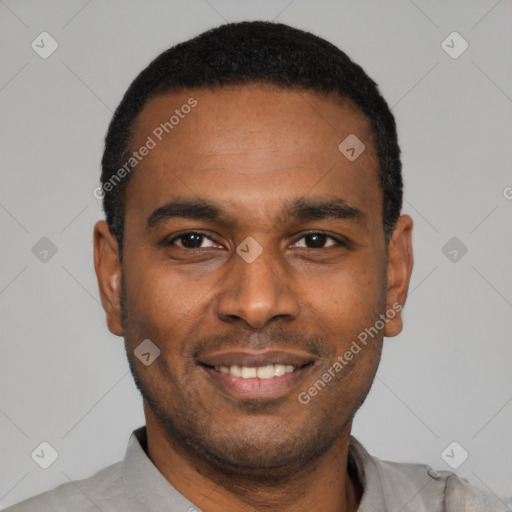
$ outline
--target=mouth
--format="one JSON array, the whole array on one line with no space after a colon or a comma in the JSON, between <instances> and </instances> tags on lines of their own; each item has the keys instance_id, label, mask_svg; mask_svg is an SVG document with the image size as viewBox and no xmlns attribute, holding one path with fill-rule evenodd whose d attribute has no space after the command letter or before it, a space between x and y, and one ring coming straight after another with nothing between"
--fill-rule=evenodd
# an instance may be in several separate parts
<instances>
[{"instance_id":1,"label":"mouth","mask_svg":"<svg viewBox=\"0 0 512 512\"><path fill-rule=\"evenodd\" d=\"M315 363L316 358L308 354L268 351L263 353L235 352L210 354L199 359L198 363L211 383L218 389L236 398L251 399L265 399L276 398L290 392L310 372Z\"/></svg>"},{"instance_id":2,"label":"mouth","mask_svg":"<svg viewBox=\"0 0 512 512\"><path fill-rule=\"evenodd\" d=\"M261 379L270 379L278 377L294 372L297 368L293 365L272 364L256 367L235 365L227 366L215 366L214 369L220 373L229 374L235 377L239 377L245 379L252 379L256 378Z\"/></svg>"}]
</instances>

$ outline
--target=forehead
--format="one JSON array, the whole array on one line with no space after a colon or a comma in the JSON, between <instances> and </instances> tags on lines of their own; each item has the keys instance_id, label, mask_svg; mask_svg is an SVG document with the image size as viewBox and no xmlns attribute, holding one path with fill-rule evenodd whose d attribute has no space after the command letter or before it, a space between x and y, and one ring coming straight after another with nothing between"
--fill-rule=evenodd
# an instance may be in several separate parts
<instances>
[{"instance_id":1,"label":"forehead","mask_svg":"<svg viewBox=\"0 0 512 512\"><path fill-rule=\"evenodd\" d=\"M144 214L150 215L149 209L166 203L174 197L192 197L211 198L234 207L263 211L281 210L282 204L310 194L316 197L341 197L353 206L379 216L381 208L378 162L374 148L370 122L354 104L335 95L324 95L308 91L253 85L222 87L212 90L195 89L163 94L148 101L134 126L131 150L136 151L144 145L152 147L134 169L127 192L126 204ZM364 145L364 151L352 161L338 147L345 139L351 141L359 139Z\"/></svg>"}]
</instances>

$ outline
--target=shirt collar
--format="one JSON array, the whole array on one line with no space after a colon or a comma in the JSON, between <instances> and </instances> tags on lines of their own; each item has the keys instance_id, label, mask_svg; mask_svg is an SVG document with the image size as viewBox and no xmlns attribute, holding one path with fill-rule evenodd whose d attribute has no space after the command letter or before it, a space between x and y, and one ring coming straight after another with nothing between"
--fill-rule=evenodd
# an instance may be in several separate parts
<instances>
[{"instance_id":1,"label":"shirt collar","mask_svg":"<svg viewBox=\"0 0 512 512\"><path fill-rule=\"evenodd\" d=\"M149 512L162 512L162 510L178 510L182 511L197 510L194 505L174 488L159 471L147 455L147 436L146 427L142 426L131 433L122 467L122 476L127 495L143 504Z\"/></svg>"},{"instance_id":2,"label":"shirt collar","mask_svg":"<svg viewBox=\"0 0 512 512\"><path fill-rule=\"evenodd\" d=\"M357 439L351 435L348 452L349 462L355 466L359 481L363 489L363 493L359 507L357 512L369 512L377 510L384 512L388 511L388 505L385 494L380 472L375 459L367 451Z\"/></svg>"}]
</instances>

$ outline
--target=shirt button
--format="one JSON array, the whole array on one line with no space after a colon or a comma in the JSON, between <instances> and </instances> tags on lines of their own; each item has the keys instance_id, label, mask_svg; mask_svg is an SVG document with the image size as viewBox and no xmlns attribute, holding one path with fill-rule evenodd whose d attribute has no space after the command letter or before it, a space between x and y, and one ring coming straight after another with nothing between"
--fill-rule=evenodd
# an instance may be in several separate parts
<instances>
[{"instance_id":1,"label":"shirt button","mask_svg":"<svg viewBox=\"0 0 512 512\"><path fill-rule=\"evenodd\" d=\"M440 472L432 468L428 470L428 473L430 477L437 480L437 479L441 478L441 474Z\"/></svg>"}]
</instances>

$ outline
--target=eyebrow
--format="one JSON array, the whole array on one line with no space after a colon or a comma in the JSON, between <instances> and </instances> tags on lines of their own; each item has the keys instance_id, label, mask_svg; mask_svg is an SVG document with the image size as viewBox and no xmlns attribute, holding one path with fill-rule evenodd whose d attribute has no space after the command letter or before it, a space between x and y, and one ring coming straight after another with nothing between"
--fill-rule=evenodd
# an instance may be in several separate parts
<instances>
[{"instance_id":1,"label":"eyebrow","mask_svg":"<svg viewBox=\"0 0 512 512\"><path fill-rule=\"evenodd\" d=\"M345 220L360 222L367 217L362 211L349 205L344 199L336 198L328 200L322 199L308 199L299 198L283 208L279 222L283 222L282 218L301 221L329 219ZM147 227L151 229L172 218L182 218L215 221L219 222L230 217L225 207L211 201L179 198L171 201L153 211L147 220Z\"/></svg>"}]
</instances>

